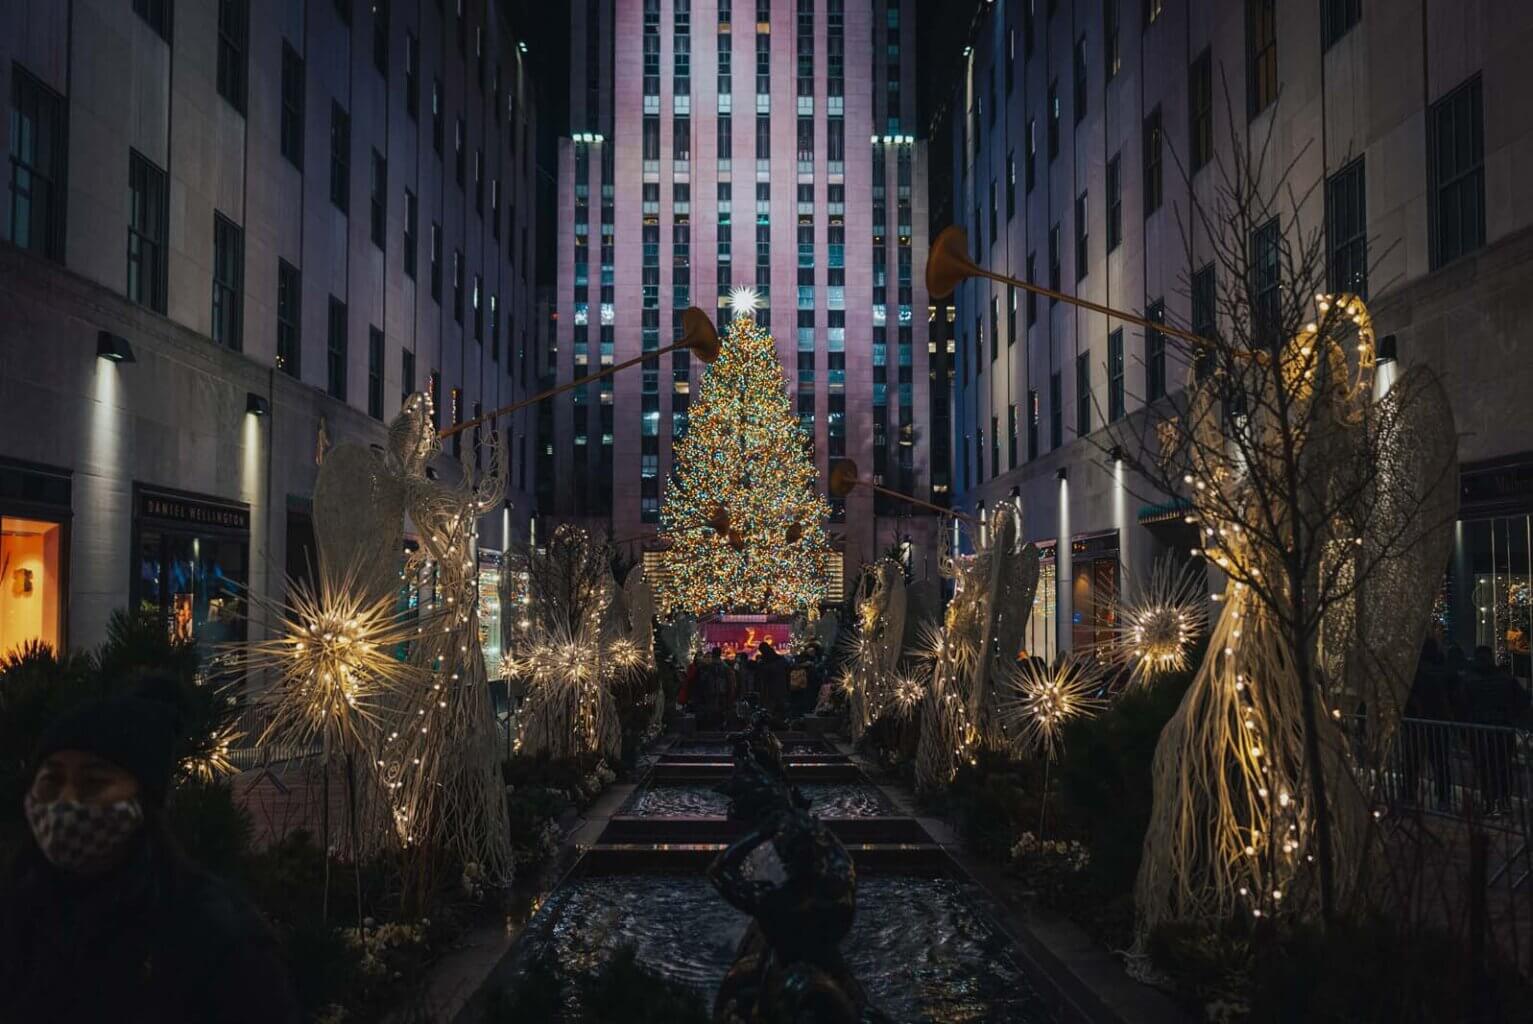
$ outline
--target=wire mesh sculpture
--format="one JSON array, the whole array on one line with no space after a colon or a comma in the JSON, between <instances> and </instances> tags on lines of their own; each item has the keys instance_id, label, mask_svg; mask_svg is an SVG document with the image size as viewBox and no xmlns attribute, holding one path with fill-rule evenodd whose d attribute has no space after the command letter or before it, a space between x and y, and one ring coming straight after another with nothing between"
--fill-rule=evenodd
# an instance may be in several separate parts
<instances>
[{"instance_id":1,"label":"wire mesh sculpture","mask_svg":"<svg viewBox=\"0 0 1533 1024\"><path fill-rule=\"evenodd\" d=\"M1419 366L1404 373L1380 402L1373 401L1372 329L1360 298L1320 296L1321 317L1290 340L1193 383L1183 419L1162 425L1162 457L1180 460L1207 557L1231 579L1204 663L1162 735L1154 761L1154 807L1135 891L1140 933L1177 919L1218 919L1242 908L1254 916L1308 912L1328 899L1327 885L1349 886L1359 871L1295 891L1316 860L1356 868L1366 862L1371 800L1358 751L1389 741L1397 725L1437 584L1447 560L1455 502L1456 438L1446 397L1432 372ZM1293 587L1296 548L1315 544L1325 556ZM1284 501L1262 491L1288 465L1302 485ZM1342 709L1367 709L1368 735L1361 746L1344 728ZM1347 331L1357 339L1359 358L1350 365L1339 342ZM1294 636L1312 637L1296 649Z\"/></svg>"}]
</instances>

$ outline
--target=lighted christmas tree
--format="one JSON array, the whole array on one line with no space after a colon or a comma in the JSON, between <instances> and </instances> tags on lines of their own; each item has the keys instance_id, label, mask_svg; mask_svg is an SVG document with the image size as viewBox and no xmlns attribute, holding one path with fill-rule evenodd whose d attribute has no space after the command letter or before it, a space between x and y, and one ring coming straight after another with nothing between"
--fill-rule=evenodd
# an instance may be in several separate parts
<instances>
[{"instance_id":1,"label":"lighted christmas tree","mask_svg":"<svg viewBox=\"0 0 1533 1024\"><path fill-rule=\"evenodd\" d=\"M705 374L686 437L675 446L675 465L663 506L661 536L669 542L657 586L663 613L685 612L698 615L733 609L783 614L815 609L825 594L827 547L824 527L830 508L816 489L816 473L809 442L793 414L771 335L754 321L755 291L738 288L731 302L736 314L724 338L721 355Z\"/></svg>"}]
</instances>

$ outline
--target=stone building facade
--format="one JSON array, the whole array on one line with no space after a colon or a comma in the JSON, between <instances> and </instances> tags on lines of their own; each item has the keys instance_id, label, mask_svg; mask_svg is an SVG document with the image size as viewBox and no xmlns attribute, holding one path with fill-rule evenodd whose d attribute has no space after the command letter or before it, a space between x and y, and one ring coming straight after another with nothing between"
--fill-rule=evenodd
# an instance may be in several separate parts
<instances>
[{"instance_id":1,"label":"stone building facade","mask_svg":"<svg viewBox=\"0 0 1533 1024\"><path fill-rule=\"evenodd\" d=\"M310 511L319 441L378 443L409 391L434 390L443 425L511 402L537 384L534 306L534 104L521 50L495 4L484 1L19 0L0 9L0 106L9 113L10 157L0 215L0 506L8 566L0 614L0 651L32 638L74 647L99 643L111 611L133 605L161 613L171 629L207 643L240 635L239 588L280 600L284 571L303 572L313 556ZM482 543L496 548L522 528L533 488L531 414L496 424L511 453L512 509L484 524ZM450 441L437 470L449 479L457 470Z\"/></svg>"}]
</instances>

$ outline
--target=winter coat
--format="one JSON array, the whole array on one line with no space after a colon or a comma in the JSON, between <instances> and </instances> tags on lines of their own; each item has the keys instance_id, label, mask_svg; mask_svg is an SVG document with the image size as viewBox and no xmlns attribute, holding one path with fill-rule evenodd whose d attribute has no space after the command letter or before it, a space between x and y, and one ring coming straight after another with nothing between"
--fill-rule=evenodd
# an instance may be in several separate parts
<instances>
[{"instance_id":1,"label":"winter coat","mask_svg":"<svg viewBox=\"0 0 1533 1024\"><path fill-rule=\"evenodd\" d=\"M781 706L786 702L788 694L788 665L786 659L775 653L769 656L763 655L758 659L755 670L757 683L763 703L769 707Z\"/></svg>"},{"instance_id":2,"label":"winter coat","mask_svg":"<svg viewBox=\"0 0 1533 1024\"><path fill-rule=\"evenodd\" d=\"M297 1024L302 1016L272 933L251 907L223 884L162 844L146 838L127 862L102 877L84 880L66 877L51 866L29 842L0 891L0 1021L5 1024L68 1024L111 1021L115 1024Z\"/></svg>"}]
</instances>

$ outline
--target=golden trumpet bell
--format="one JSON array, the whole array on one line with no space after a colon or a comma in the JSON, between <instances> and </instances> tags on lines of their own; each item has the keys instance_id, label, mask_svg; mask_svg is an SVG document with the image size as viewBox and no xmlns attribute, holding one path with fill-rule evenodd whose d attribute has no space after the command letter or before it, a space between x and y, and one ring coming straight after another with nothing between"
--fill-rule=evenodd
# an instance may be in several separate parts
<instances>
[{"instance_id":1,"label":"golden trumpet bell","mask_svg":"<svg viewBox=\"0 0 1533 1024\"><path fill-rule=\"evenodd\" d=\"M715 325L703 310L693 305L684 311L682 316L683 336L680 342L691 350L703 363L711 365L717 358L721 349L721 343Z\"/></svg>"},{"instance_id":2,"label":"golden trumpet bell","mask_svg":"<svg viewBox=\"0 0 1533 1024\"><path fill-rule=\"evenodd\" d=\"M859 483L859 470L854 460L844 458L833 460L829 468L828 484L830 495L834 498L840 499L846 497Z\"/></svg>"},{"instance_id":3,"label":"golden trumpet bell","mask_svg":"<svg viewBox=\"0 0 1533 1024\"><path fill-rule=\"evenodd\" d=\"M930 297L934 299L946 298L966 279L979 273L979 267L969 259L966 230L960 225L954 224L944 229L931 244L926 265L926 286Z\"/></svg>"}]
</instances>

